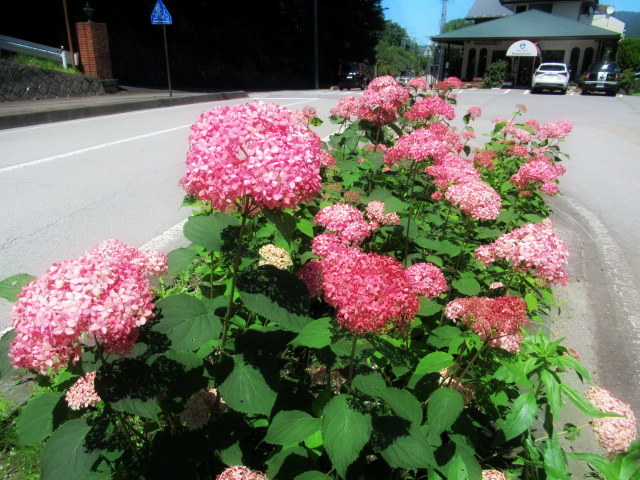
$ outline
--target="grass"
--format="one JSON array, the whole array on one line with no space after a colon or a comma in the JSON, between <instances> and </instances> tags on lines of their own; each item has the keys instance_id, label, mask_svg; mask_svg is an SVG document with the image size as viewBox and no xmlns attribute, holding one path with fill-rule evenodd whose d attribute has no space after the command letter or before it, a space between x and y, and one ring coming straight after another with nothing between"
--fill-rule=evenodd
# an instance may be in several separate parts
<instances>
[{"instance_id":1,"label":"grass","mask_svg":"<svg viewBox=\"0 0 640 480\"><path fill-rule=\"evenodd\" d=\"M48 60L30 56L22 54L18 54L9 58L15 62L44 69L53 70L65 73L78 74L82 74L78 69L74 67L64 68L61 63L57 62L53 60Z\"/></svg>"},{"instance_id":2,"label":"grass","mask_svg":"<svg viewBox=\"0 0 640 480\"><path fill-rule=\"evenodd\" d=\"M40 479L40 470L39 461L43 446L42 443L24 446L19 444L18 439L18 435L15 422L19 410L13 408L13 404L0 396L0 439L3 439L0 443L0 477L4 480L36 480Z\"/></svg>"}]
</instances>

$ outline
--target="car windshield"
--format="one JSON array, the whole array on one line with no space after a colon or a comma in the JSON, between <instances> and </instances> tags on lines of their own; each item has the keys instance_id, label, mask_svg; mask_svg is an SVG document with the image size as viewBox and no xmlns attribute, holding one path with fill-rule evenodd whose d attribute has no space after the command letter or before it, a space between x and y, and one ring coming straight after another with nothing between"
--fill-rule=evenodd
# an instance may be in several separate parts
<instances>
[{"instance_id":1,"label":"car windshield","mask_svg":"<svg viewBox=\"0 0 640 480\"><path fill-rule=\"evenodd\" d=\"M340 70L341 73L359 73L360 71L360 67L358 63L346 63L341 65Z\"/></svg>"},{"instance_id":2,"label":"car windshield","mask_svg":"<svg viewBox=\"0 0 640 480\"><path fill-rule=\"evenodd\" d=\"M412 75L412 71L410 70L401 70L400 72L400 76L410 76Z\"/></svg>"},{"instance_id":3,"label":"car windshield","mask_svg":"<svg viewBox=\"0 0 640 480\"><path fill-rule=\"evenodd\" d=\"M538 71L563 71L567 68L563 65L546 64L542 64L538 67Z\"/></svg>"},{"instance_id":4,"label":"car windshield","mask_svg":"<svg viewBox=\"0 0 640 480\"><path fill-rule=\"evenodd\" d=\"M601 71L614 72L618 70L617 64L606 64L599 63L601 64L596 64L592 65L589 71L591 73L597 73Z\"/></svg>"}]
</instances>

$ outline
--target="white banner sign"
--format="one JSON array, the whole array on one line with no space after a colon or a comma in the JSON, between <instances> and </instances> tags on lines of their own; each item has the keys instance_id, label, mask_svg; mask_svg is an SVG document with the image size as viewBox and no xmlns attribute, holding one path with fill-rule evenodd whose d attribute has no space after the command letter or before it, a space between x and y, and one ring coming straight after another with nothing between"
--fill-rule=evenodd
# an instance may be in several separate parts
<instances>
[{"instance_id":1,"label":"white banner sign","mask_svg":"<svg viewBox=\"0 0 640 480\"><path fill-rule=\"evenodd\" d=\"M507 51L506 56L515 57L535 57L539 55L540 51L537 45L530 41L526 40L521 40L512 44Z\"/></svg>"}]
</instances>

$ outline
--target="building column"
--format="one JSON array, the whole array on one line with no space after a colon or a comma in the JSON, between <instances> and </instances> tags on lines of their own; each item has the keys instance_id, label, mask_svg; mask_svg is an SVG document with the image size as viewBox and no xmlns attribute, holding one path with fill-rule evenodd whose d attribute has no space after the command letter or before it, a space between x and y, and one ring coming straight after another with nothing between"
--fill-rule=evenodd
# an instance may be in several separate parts
<instances>
[{"instance_id":1,"label":"building column","mask_svg":"<svg viewBox=\"0 0 640 480\"><path fill-rule=\"evenodd\" d=\"M76 25L78 40L80 60L85 75L92 76L96 76L102 79L113 79L108 40L107 28L105 23L87 22L77 22Z\"/></svg>"}]
</instances>

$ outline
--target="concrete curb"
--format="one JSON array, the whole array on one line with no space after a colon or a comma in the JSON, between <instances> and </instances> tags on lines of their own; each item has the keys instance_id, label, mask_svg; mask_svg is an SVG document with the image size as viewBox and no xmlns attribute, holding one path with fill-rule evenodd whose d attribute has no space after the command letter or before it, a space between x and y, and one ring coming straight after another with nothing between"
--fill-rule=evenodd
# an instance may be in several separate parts
<instances>
[{"instance_id":1,"label":"concrete curb","mask_svg":"<svg viewBox=\"0 0 640 480\"><path fill-rule=\"evenodd\" d=\"M204 94L184 95L172 97L159 97L148 99L143 99L132 97L130 101L123 100L97 105L87 105L57 108L55 109L4 115L0 116L0 130L4 129L15 128L47 123L51 123L89 117L116 114L140 110L208 102L241 98L247 98L248 94L244 91L233 91Z\"/></svg>"}]
</instances>

